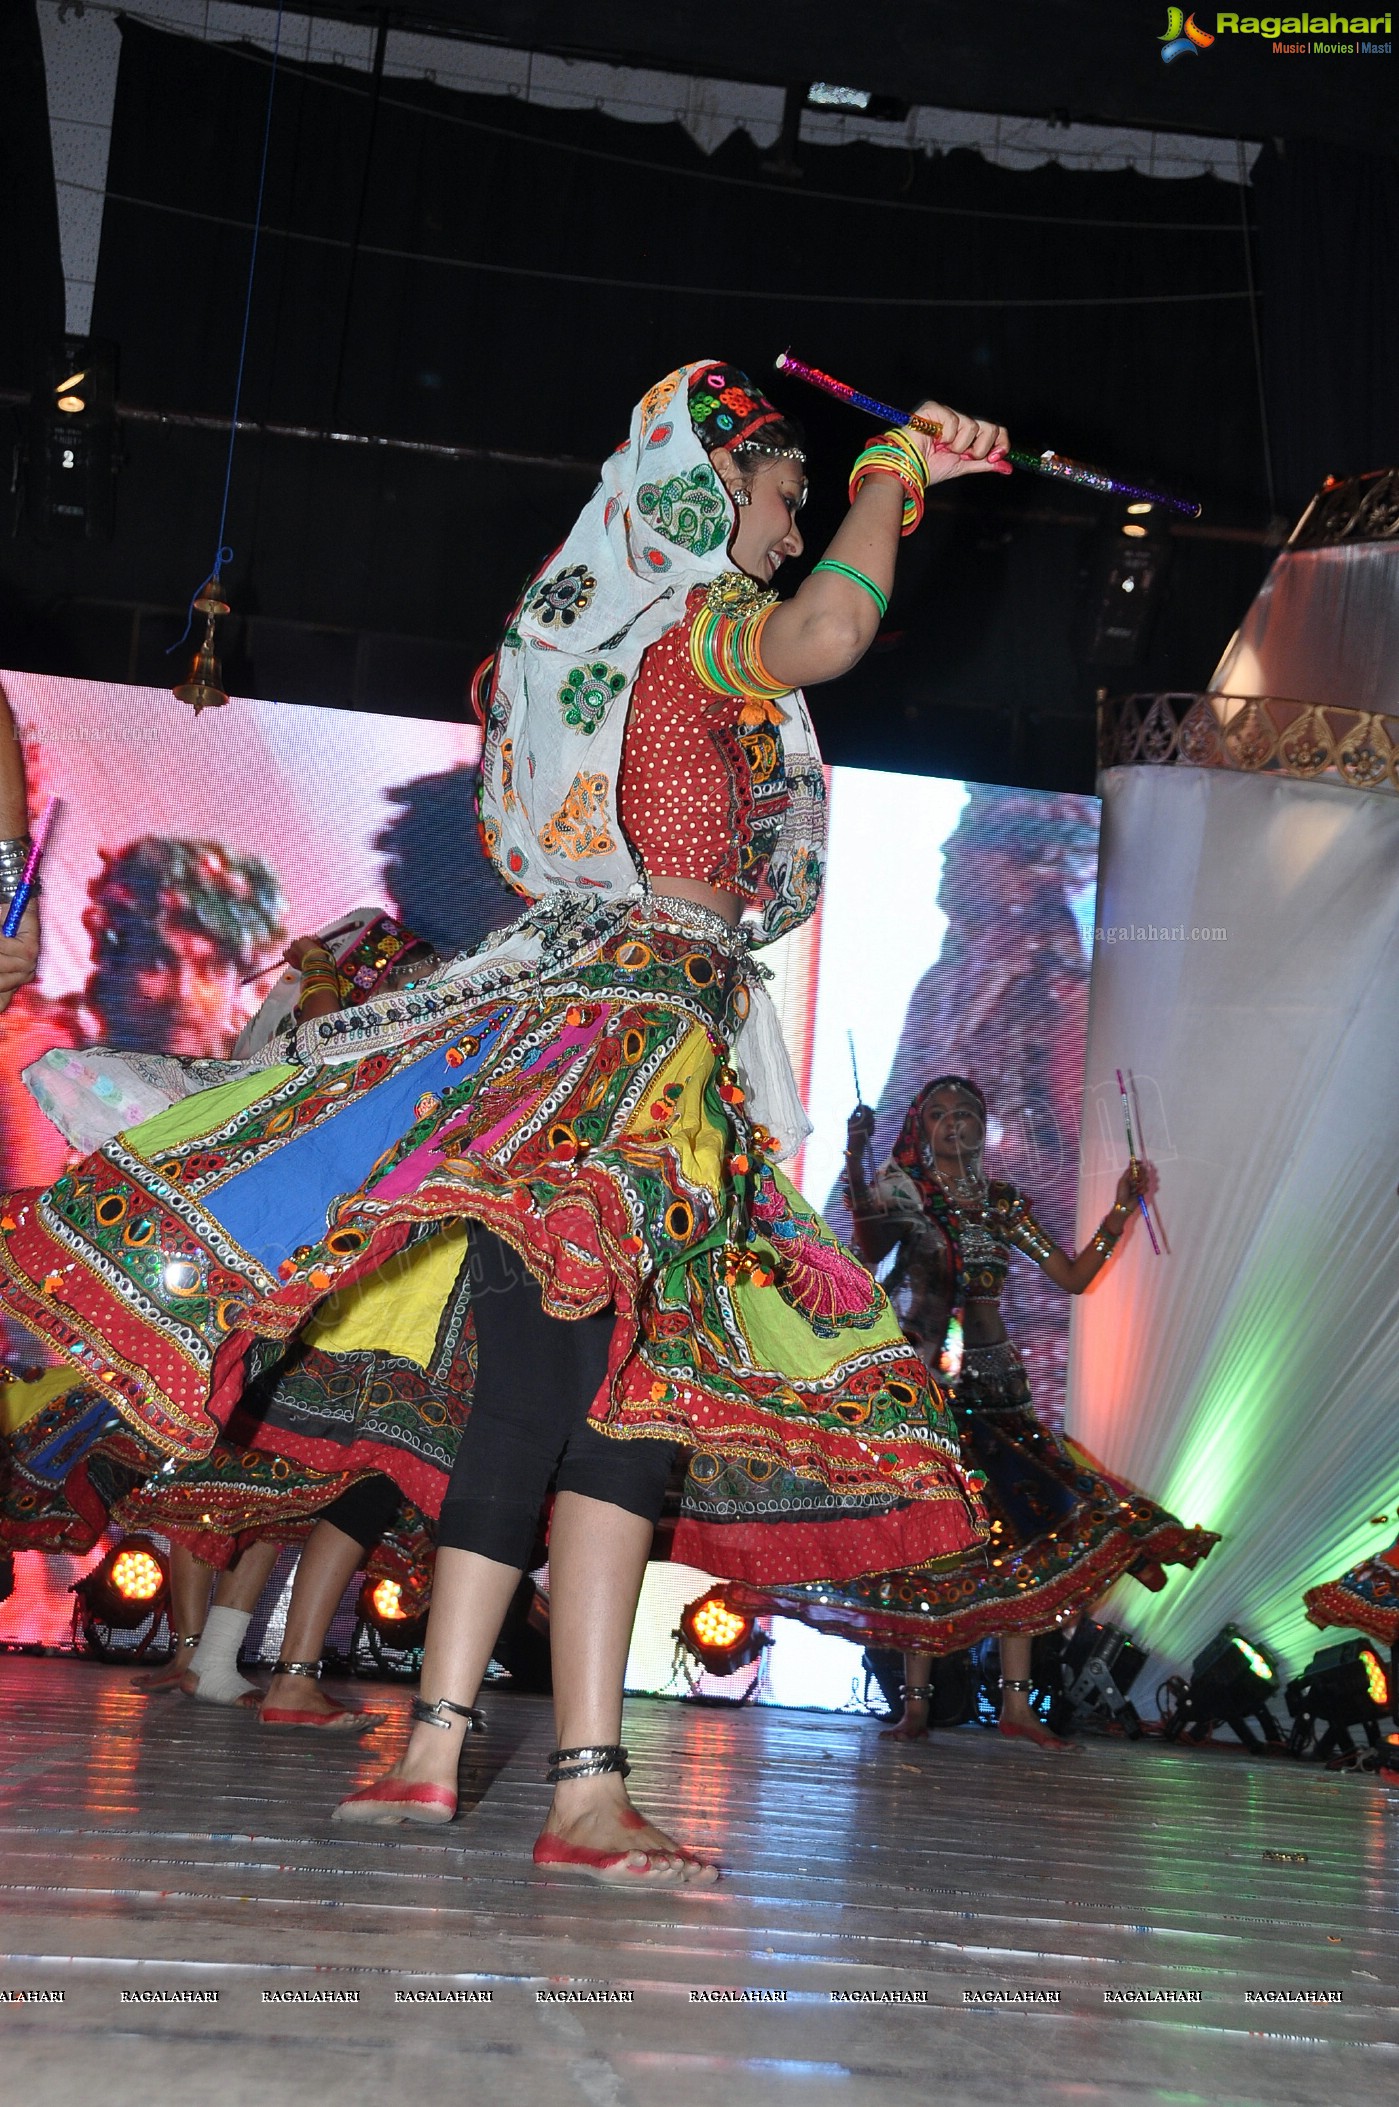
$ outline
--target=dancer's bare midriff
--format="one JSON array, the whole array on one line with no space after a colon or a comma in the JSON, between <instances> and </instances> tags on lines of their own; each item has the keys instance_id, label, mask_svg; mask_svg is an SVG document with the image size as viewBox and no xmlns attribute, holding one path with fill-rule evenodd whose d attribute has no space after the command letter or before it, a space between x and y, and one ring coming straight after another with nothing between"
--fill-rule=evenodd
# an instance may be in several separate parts
<instances>
[{"instance_id":1,"label":"dancer's bare midriff","mask_svg":"<svg viewBox=\"0 0 1399 2107\"><path fill-rule=\"evenodd\" d=\"M652 892L660 898L671 897L704 907L731 928L738 927L744 904L743 899L738 895L696 879L653 874L651 878Z\"/></svg>"}]
</instances>

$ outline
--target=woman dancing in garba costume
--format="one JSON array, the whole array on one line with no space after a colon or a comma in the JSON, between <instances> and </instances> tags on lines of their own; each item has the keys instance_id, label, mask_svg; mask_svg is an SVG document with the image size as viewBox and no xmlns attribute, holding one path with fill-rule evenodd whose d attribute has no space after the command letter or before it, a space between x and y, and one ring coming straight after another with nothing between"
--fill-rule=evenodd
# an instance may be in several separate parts
<instances>
[{"instance_id":1,"label":"woman dancing in garba costume","mask_svg":"<svg viewBox=\"0 0 1399 2107\"><path fill-rule=\"evenodd\" d=\"M949 1570L863 1578L844 1590L804 1589L762 1603L827 1630L905 1652L905 1708L894 1734L919 1739L928 1731L931 1658L998 1637L1002 1680L1001 1731L1057 1751L1072 1747L1042 1727L1029 1701L1032 1636L1076 1619L1125 1571L1155 1591L1166 1585L1165 1564L1195 1565L1219 1539L1211 1531L1187 1527L1138 1493L1088 1468L1035 1417L1025 1363L1005 1330L999 1307L1013 1248L1031 1258L1065 1293L1081 1294L1108 1262L1147 1185L1146 1167L1134 1162L1119 1179L1114 1205L1084 1249L1072 1258L1034 1220L1026 1197L1009 1183L985 1178L981 1164L988 1107L976 1083L951 1074L930 1081L910 1106L889 1159L870 1183L863 1168L875 1116L863 1106L850 1118L846 1177L857 1246L872 1265L897 1250L889 1291L909 1336L935 1371L958 1319L963 1343L952 1396L966 1467L983 1477L991 1537L985 1554Z\"/></svg>"},{"instance_id":2,"label":"woman dancing in garba costume","mask_svg":"<svg viewBox=\"0 0 1399 2107\"><path fill-rule=\"evenodd\" d=\"M714 1571L771 1581L844 1578L968 1551L982 1530L946 1409L879 1290L774 1167L805 1130L773 1011L739 922L745 905L763 900L758 942L780 935L815 910L821 877L823 782L799 684L843 674L872 643L891 587L900 532L917 524L927 481L995 469L1006 434L928 403L942 434L889 434L856 463L850 512L818 569L784 605L766 590L782 562L799 554L804 459L793 431L739 373L705 360L651 389L569 538L525 592L489 677L481 810L489 854L531 905L516 923L409 994L301 1025L294 1038L118 1137L43 1194L11 1195L0 1219L5 1301L110 1386L114 1404L177 1455L208 1447L254 1336L291 1337L322 1297L384 1262L418 1222L469 1219L488 1291L477 1298L478 1388L443 1515L417 1728L394 1775L344 1805L348 1818L450 1820L460 1742L551 1471L558 1472L550 1553L556 1713L555 1795L534 1857L608 1880L716 1878L631 1808L618 1732L628 1635L674 1444L694 1451L675 1554Z\"/></svg>"}]
</instances>

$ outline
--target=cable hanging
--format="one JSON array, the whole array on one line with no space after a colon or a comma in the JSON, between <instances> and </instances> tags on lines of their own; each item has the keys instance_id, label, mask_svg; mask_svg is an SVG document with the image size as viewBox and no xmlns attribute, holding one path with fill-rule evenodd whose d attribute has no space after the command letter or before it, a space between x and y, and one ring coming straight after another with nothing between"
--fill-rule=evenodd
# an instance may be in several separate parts
<instances>
[{"instance_id":1,"label":"cable hanging","mask_svg":"<svg viewBox=\"0 0 1399 2107\"><path fill-rule=\"evenodd\" d=\"M207 692L211 704L216 694L222 701L221 682L203 677L218 670L213 653L213 624L216 616L229 611L222 594L221 575L224 564L233 562L234 552L225 540L255 284L263 217L274 100L278 76L286 0L279 0L268 84L255 211L224 478L213 565L189 603L184 633L167 649L167 656L180 648L189 637L196 610L205 612L207 621L205 642L196 658L190 682L181 685ZM206 705L176 689L176 694L192 702L196 710Z\"/></svg>"}]
</instances>

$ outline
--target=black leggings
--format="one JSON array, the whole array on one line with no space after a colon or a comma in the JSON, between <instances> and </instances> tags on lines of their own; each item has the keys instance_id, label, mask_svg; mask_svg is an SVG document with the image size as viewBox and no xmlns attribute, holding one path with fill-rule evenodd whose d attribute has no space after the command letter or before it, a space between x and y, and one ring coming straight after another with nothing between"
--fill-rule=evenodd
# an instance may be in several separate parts
<instances>
[{"instance_id":1,"label":"black leggings","mask_svg":"<svg viewBox=\"0 0 1399 2107\"><path fill-rule=\"evenodd\" d=\"M610 1312L582 1320L556 1320L544 1314L539 1288L522 1259L474 1221L469 1228L472 1304L478 1350L477 1384L438 1525L439 1547L467 1550L521 1570L527 1565L541 1508L550 1486L613 1504L654 1523L660 1510L677 1445L657 1439L618 1439L598 1432L586 1415L606 1376L613 1321Z\"/></svg>"},{"instance_id":2,"label":"black leggings","mask_svg":"<svg viewBox=\"0 0 1399 2107\"><path fill-rule=\"evenodd\" d=\"M397 1484L385 1474L376 1474L357 1481L319 1512L316 1519L330 1523L366 1549L378 1543L390 1526L402 1504L403 1496Z\"/></svg>"}]
</instances>

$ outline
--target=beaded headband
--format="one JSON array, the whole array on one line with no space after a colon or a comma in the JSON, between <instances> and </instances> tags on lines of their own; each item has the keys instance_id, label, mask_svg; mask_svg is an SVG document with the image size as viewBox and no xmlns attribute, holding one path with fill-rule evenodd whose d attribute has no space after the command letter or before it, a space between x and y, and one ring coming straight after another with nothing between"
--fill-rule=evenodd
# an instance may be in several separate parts
<instances>
[{"instance_id":1,"label":"beaded headband","mask_svg":"<svg viewBox=\"0 0 1399 2107\"><path fill-rule=\"evenodd\" d=\"M742 456L755 455L774 461L793 460L805 468L806 454L800 447L774 447L757 441L743 440L731 449L736 461ZM807 480L803 472L801 491L796 499L796 510L805 508L810 493ZM748 491L741 487L731 492L735 505L744 506L751 502Z\"/></svg>"},{"instance_id":2,"label":"beaded headband","mask_svg":"<svg viewBox=\"0 0 1399 2107\"><path fill-rule=\"evenodd\" d=\"M736 452L756 453L772 459L791 459L806 464L807 456L803 449L795 446L783 447L776 447L764 444L759 441L745 439L737 443L732 450Z\"/></svg>"}]
</instances>

